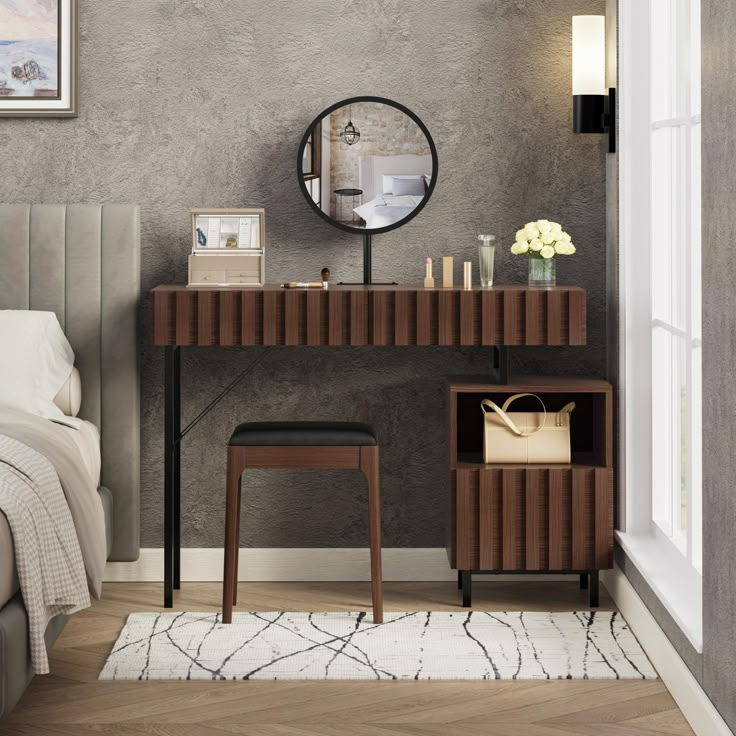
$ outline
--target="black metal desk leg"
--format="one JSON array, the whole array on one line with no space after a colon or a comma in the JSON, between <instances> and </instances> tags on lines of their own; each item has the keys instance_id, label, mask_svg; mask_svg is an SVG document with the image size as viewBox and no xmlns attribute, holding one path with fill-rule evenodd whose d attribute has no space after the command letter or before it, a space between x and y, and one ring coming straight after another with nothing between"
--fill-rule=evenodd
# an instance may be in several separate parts
<instances>
[{"instance_id":1,"label":"black metal desk leg","mask_svg":"<svg viewBox=\"0 0 736 736\"><path fill-rule=\"evenodd\" d=\"M174 368L172 377L174 385L173 392L174 401L173 405L175 441L173 449L173 589L180 590L180 568L181 546L180 538L181 532L181 432L180 409L181 402L180 373L181 350L177 346L174 350Z\"/></svg>"},{"instance_id":2,"label":"black metal desk leg","mask_svg":"<svg viewBox=\"0 0 736 736\"><path fill-rule=\"evenodd\" d=\"M579 575L580 581L580 589L584 589L582 590L588 589L588 575L587 573L583 573Z\"/></svg>"},{"instance_id":3,"label":"black metal desk leg","mask_svg":"<svg viewBox=\"0 0 736 736\"><path fill-rule=\"evenodd\" d=\"M179 391L180 361L179 348L175 346L165 346L164 380L165 406L164 466L165 470L164 485L164 607L173 607L173 601L175 546L178 541L177 523L179 514L176 508L178 503L180 464L179 459L180 420L179 409L180 398Z\"/></svg>"}]
</instances>

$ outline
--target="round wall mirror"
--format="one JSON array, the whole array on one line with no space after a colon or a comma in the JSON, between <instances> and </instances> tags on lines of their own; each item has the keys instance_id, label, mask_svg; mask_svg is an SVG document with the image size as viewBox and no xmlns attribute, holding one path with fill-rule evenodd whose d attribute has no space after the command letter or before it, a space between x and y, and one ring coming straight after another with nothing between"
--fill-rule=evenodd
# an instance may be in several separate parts
<instances>
[{"instance_id":1,"label":"round wall mirror","mask_svg":"<svg viewBox=\"0 0 736 736\"><path fill-rule=\"evenodd\" d=\"M417 115L399 103L381 97L356 97L336 103L321 113L310 125L302 138L297 161L299 184L310 206L327 222L345 231L364 234L364 282L370 283L370 261L371 235L396 229L416 216L430 199L437 181L438 167L437 151L429 131Z\"/></svg>"}]
</instances>

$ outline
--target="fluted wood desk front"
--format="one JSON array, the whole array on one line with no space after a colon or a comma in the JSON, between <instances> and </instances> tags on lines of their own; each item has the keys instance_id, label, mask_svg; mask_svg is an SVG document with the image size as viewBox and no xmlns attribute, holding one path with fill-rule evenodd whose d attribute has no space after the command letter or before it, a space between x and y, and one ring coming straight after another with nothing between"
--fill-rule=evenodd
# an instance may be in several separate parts
<instances>
[{"instance_id":1,"label":"fluted wood desk front","mask_svg":"<svg viewBox=\"0 0 736 736\"><path fill-rule=\"evenodd\" d=\"M180 424L180 346L493 346L498 350L494 374L499 382L507 381L507 347L512 346L557 346L586 344L586 292L583 288L563 286L544 289L515 285L501 285L486 289L430 289L409 285L330 286L329 290L288 290L272 284L261 288L188 287L181 285L160 285L151 291L153 345L165 347L165 607L173 604L173 589L180 587L180 442L199 418L182 431ZM221 395L202 414L219 402Z\"/></svg>"}]
</instances>

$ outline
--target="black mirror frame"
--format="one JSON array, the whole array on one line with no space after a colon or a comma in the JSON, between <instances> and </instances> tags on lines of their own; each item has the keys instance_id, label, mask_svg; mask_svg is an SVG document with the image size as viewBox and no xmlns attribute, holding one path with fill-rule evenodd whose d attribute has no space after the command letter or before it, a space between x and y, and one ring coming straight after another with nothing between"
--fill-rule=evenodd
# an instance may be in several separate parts
<instances>
[{"instance_id":1,"label":"black mirror frame","mask_svg":"<svg viewBox=\"0 0 736 736\"><path fill-rule=\"evenodd\" d=\"M438 173L438 156L435 144L429 131L421 119L412 111L401 104L387 98L372 96L358 96L337 102L320 113L309 125L300 143L297 155L297 169L299 184L302 193L310 206L320 217L331 225L344 231L356 234L371 235L392 231L406 224L419 214L431 198L437 181ZM425 136L430 148L433 169L431 181L422 200L411 213L401 220L385 227L373 229L361 228L338 222L321 210L313 200L306 187L302 167L303 153L307 142L314 128L325 116L342 107L361 102L370 102L379 103L391 106L405 114L416 123Z\"/></svg>"}]
</instances>

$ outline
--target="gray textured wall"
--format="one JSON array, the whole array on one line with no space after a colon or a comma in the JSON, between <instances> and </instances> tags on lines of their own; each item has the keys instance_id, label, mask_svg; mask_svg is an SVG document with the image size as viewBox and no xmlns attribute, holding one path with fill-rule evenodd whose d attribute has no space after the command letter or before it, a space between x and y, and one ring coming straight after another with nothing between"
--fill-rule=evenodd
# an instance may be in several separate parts
<instances>
[{"instance_id":1,"label":"gray textured wall","mask_svg":"<svg viewBox=\"0 0 736 736\"><path fill-rule=\"evenodd\" d=\"M736 262L727 255L725 244L733 239L733 201L736 190L736 170L733 165L733 151L736 146L736 125L733 114L733 100L736 93L736 48L732 33L736 25L736 5L730 0L702 0L703 143L703 248L702 259L703 307L703 653L697 652L620 547L616 552L616 560L683 659L732 730L736 731L736 649L733 618L736 607L736 536L733 531L736 518L736 494L733 489L736 472L736 397L731 379L736 351ZM616 199L609 199L609 215L616 218Z\"/></svg>"},{"instance_id":2,"label":"gray textured wall","mask_svg":"<svg viewBox=\"0 0 736 736\"><path fill-rule=\"evenodd\" d=\"M604 143L599 136L576 136L571 132L570 19L573 14L603 12L604 0L428 0L408 3L397 0L271 0L267 3L237 0L81 0L81 116L71 121L0 120L0 201L133 202L142 204L144 297L141 315L143 478L143 546L162 544L162 430L161 353L150 348L146 291L155 284L185 281L191 206L266 206L269 282L313 277L327 264L337 279L356 280L362 270L359 238L330 228L304 202L296 178L296 154L302 131L321 110L337 100L364 93L392 98L412 108L428 126L439 149L440 171L435 195L420 216L400 230L374 239L376 278L418 283L426 256L475 258L477 232L495 232L504 246L525 221L543 217L560 220L575 237L579 252L559 266L560 279L589 289L589 347L566 350L520 351L516 362L528 370L603 375L605 368L605 192ZM221 546L223 535L224 444L233 426L241 420L316 416L372 420L381 438L386 546L441 546L444 542L447 432L442 375L482 370L491 360L490 349L285 349L271 351L252 376L187 438L184 464L184 545ZM365 489L359 476L336 473L252 475L243 522L243 543L258 546L365 546ZM258 350L188 349L184 357L184 420L191 419ZM524 280L526 263L503 250L498 257L498 281Z\"/></svg>"}]
</instances>

